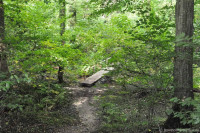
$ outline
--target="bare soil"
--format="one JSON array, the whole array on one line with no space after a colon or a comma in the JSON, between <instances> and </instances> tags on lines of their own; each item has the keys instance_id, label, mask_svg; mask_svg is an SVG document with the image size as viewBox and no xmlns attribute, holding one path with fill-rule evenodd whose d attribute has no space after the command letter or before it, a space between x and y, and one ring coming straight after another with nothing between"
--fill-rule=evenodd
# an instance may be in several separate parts
<instances>
[{"instance_id":1,"label":"bare soil","mask_svg":"<svg viewBox=\"0 0 200 133\"><path fill-rule=\"evenodd\" d=\"M77 114L80 120L79 124L72 126L64 127L60 129L58 129L56 133L97 133L100 123L100 119L98 117L97 113L98 109L97 106L93 106L98 103L97 102L95 99L95 96L98 96L102 94L106 89L102 88L98 88L80 87L69 88L65 88L71 90L71 93L73 93L75 99L73 105L74 106L76 111L73 111L79 113Z\"/></svg>"}]
</instances>

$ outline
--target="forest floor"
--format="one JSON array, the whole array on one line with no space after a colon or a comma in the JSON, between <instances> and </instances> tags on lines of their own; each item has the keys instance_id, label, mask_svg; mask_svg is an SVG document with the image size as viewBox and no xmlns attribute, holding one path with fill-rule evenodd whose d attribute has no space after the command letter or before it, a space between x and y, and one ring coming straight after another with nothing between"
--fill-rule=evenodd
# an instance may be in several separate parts
<instances>
[{"instance_id":1,"label":"forest floor","mask_svg":"<svg viewBox=\"0 0 200 133\"><path fill-rule=\"evenodd\" d=\"M106 89L105 88L97 87L66 87L66 89L70 90L74 97L74 101L73 105L77 114L79 119L79 123L76 125L59 128L56 133L96 133L98 129L101 122L100 123L100 119L97 114L98 111L97 102L95 99L95 97L97 97L101 95Z\"/></svg>"}]
</instances>

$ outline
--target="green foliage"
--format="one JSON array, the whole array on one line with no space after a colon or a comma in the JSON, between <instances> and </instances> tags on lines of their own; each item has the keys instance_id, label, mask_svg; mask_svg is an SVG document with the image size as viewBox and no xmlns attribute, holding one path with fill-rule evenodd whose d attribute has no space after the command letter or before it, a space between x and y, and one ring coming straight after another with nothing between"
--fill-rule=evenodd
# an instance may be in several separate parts
<instances>
[{"instance_id":1,"label":"green foliage","mask_svg":"<svg viewBox=\"0 0 200 133\"><path fill-rule=\"evenodd\" d=\"M70 43L66 43L65 45L61 45L61 40L64 40L60 36L59 25L58 12L57 8L59 3L51 2L47 4L41 1L9 1L11 0L5 2L6 30L6 36L5 43L9 44L8 47L9 67L11 76L10 79L0 82L1 112L1 127L2 132L46 132L50 126L73 123L75 117L70 114L62 112L62 108L70 108L72 100L71 96L68 91L56 83L58 67L60 65L68 67L64 70L69 73L64 76L71 76L72 72L77 70L75 66L81 56L81 51L71 47ZM71 77L67 80L75 80Z\"/></svg>"},{"instance_id":2,"label":"green foliage","mask_svg":"<svg viewBox=\"0 0 200 133\"><path fill-rule=\"evenodd\" d=\"M71 103L71 99L69 92L56 83L57 77L58 66L64 67L64 77L68 85L73 84L78 82L78 78L84 78L103 68L110 67L114 67L111 75L116 82L120 89L115 89L109 91L99 99L101 112L100 114L103 118L102 132L144 132L149 131L152 126L158 129L160 124L162 124L166 117L163 112L170 104L166 101L172 96L173 66L175 37L174 2L170 0L111 0L82 0L68 1L66 9L73 8L76 12L76 24L71 28L72 16L70 10L66 11L67 17L63 19L59 19L59 1L47 0L42 1L40 0L31 1L27 0L7 0L4 2L5 10L6 35L5 42L8 47L7 55L10 72L10 79L0 82L0 104L3 109L0 113L4 114L4 129L8 129L12 126L23 121L29 124L41 123L42 128L57 123L70 122L74 121L70 113L63 117L58 110L65 106L69 107ZM194 25L195 29L194 42L195 53L194 86L196 88L200 87L199 76L199 33L199 11L199 1L195 0L195 21ZM199 107L197 103L199 99L192 100L188 99L180 101L176 98L171 101L178 102L183 106L190 105L195 107L194 111L184 113L180 112L174 113L177 117L181 118L183 123L199 124ZM34 132L40 131L36 124L33 128L28 125L24 129L21 127L17 128L25 132L29 132L28 128ZM60 23L66 20L66 27L65 32L61 37L60 32ZM2 73L0 78L5 77ZM62 44L63 40L66 43Z\"/></svg>"},{"instance_id":3,"label":"green foliage","mask_svg":"<svg viewBox=\"0 0 200 133\"><path fill-rule=\"evenodd\" d=\"M175 117L181 118L180 119L182 123L182 124L186 125L184 124L191 124L196 127L198 127L200 124L200 112L199 99L194 99L196 100L189 98L187 98L183 100L181 100L175 97L176 98L172 98L171 101L172 102L178 104L184 108L187 107L193 107L193 110L189 111L186 111L182 110L179 112L175 112L171 111L171 113L173 113Z\"/></svg>"},{"instance_id":4,"label":"green foliage","mask_svg":"<svg viewBox=\"0 0 200 133\"><path fill-rule=\"evenodd\" d=\"M44 126L47 125L57 125L70 122L70 124L73 120L72 116L63 116L62 112L56 111L64 106L69 108L71 104L71 97L68 91L58 84L54 84L46 82L35 82L37 83L32 82L31 77L30 79L26 73L23 77L19 77L15 75L11 76L11 78L5 83L9 83L9 87L5 90L0 90L3 94L1 97L1 113L4 113L2 120L2 129L1 127L2 132L12 132L12 130L22 130L24 133L33 124L37 123ZM20 124L28 127L21 129ZM33 129L37 131L39 129ZM13 127L9 126L13 125ZM20 131L15 131L18 132Z\"/></svg>"},{"instance_id":5,"label":"green foliage","mask_svg":"<svg viewBox=\"0 0 200 133\"><path fill-rule=\"evenodd\" d=\"M42 77L38 77L41 76L41 72L45 75L47 79L51 79L56 80L55 76L57 72L57 71L56 67L61 65L64 66L68 66L68 69L72 69L72 68L76 62L81 56L81 52L78 50L71 48L71 46L69 45L65 45L59 46L61 45L54 44L48 41L45 41L41 43L40 49L33 51L29 51L22 53L17 53L17 55L16 55L13 63L20 68L17 70L23 73L25 72L29 72L31 76L37 79Z\"/></svg>"},{"instance_id":6,"label":"green foliage","mask_svg":"<svg viewBox=\"0 0 200 133\"><path fill-rule=\"evenodd\" d=\"M200 74L200 68L198 67L196 68L194 68L194 88L199 88L200 86L200 80L199 82Z\"/></svg>"},{"instance_id":7,"label":"green foliage","mask_svg":"<svg viewBox=\"0 0 200 133\"><path fill-rule=\"evenodd\" d=\"M135 26L126 16L120 15L111 19L111 23L107 24L108 26L106 35L108 35L106 41L104 40L102 41L103 47L103 54L110 58L108 63L113 65L116 69L116 74L122 79L126 79L126 83L135 83L139 82L150 87L161 88L167 88L171 82L172 70L172 65L171 61L173 54L173 46L171 34L168 26L162 28L164 29L155 30L155 22L149 23L149 27L142 27L147 24L143 23ZM159 23L164 26L166 24ZM148 65L145 64L148 62ZM162 30L164 31L158 31Z\"/></svg>"},{"instance_id":8,"label":"green foliage","mask_svg":"<svg viewBox=\"0 0 200 133\"><path fill-rule=\"evenodd\" d=\"M58 18L58 12L56 9L59 3L53 2L47 4L41 1L37 1L37 6L34 2L30 1L26 3L9 1L5 3L6 7L6 13L8 26L7 27L7 32L10 34L7 34L6 42L10 44L9 49L10 58L9 62L11 66L10 69L11 72L18 75L22 73L28 73L30 77L34 80L49 79L54 80L58 80L56 75L58 70L57 67L60 66L68 67L63 71L68 72L73 72L78 69L75 66L76 63L80 62L81 56L82 55L81 51L72 47L69 41L71 39L67 38L72 34L70 32L62 38L60 35L60 27L59 29L60 20L56 18ZM61 45L61 40L67 41L65 45ZM13 7L18 9L14 10L9 9L13 6ZM18 16L13 15L18 13ZM66 77L69 75L65 75Z\"/></svg>"},{"instance_id":9,"label":"green foliage","mask_svg":"<svg viewBox=\"0 0 200 133\"><path fill-rule=\"evenodd\" d=\"M167 100L168 99L163 100L163 97L169 97L170 92L169 91L163 92L158 92L150 93L146 96L141 98L137 98L141 96L140 88L133 87L128 89L125 92L123 88L120 89L116 88L111 88L107 91L100 97L99 98L100 109L99 113L102 118L103 122L101 126L100 131L105 132L124 132L128 133L139 132L145 132L149 130L154 131L158 131L159 129L159 125L164 122L165 118L165 116L164 112L166 107L165 100Z\"/></svg>"}]
</instances>

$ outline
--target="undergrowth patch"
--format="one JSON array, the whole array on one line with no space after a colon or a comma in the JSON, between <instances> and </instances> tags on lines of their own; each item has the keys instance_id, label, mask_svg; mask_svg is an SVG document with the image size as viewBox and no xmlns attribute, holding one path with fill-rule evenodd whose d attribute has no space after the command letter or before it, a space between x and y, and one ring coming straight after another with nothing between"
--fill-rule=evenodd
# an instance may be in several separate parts
<instances>
[{"instance_id":1,"label":"undergrowth patch","mask_svg":"<svg viewBox=\"0 0 200 133\"><path fill-rule=\"evenodd\" d=\"M146 95L143 90L143 92L141 92L141 88L131 87L133 88L125 89L121 87L115 87L115 88L107 90L101 97L98 97L99 102L100 106L100 110L99 113L102 118L102 124L100 130L100 132L105 133L105 132L128 133L134 133L152 131L159 131L161 128L161 124L166 120L166 116L165 111L169 106L169 102L166 102L169 97L169 95L170 91L161 91L153 92L149 91Z\"/></svg>"},{"instance_id":2,"label":"undergrowth patch","mask_svg":"<svg viewBox=\"0 0 200 133\"><path fill-rule=\"evenodd\" d=\"M9 83L9 89L1 91L0 112L0 117L1 115L0 122L1 126L0 128L0 132L5 133L32 133L49 132L53 130L55 126L60 126L64 124L68 125L72 124L76 122L75 117L72 112L71 114L70 108L72 101L72 97L68 90L63 88L62 86L55 83L50 82L46 81L39 82L32 82L12 80L5 81L5 85ZM1 85L4 86L3 82Z\"/></svg>"}]
</instances>

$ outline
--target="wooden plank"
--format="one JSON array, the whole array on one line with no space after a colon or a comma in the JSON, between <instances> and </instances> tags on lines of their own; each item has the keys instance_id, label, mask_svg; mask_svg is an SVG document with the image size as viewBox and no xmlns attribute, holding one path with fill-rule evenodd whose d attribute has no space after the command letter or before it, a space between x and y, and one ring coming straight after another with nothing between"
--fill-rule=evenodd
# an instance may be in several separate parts
<instances>
[{"instance_id":1,"label":"wooden plank","mask_svg":"<svg viewBox=\"0 0 200 133\"><path fill-rule=\"evenodd\" d=\"M105 70L101 70L91 76L87 78L85 78L87 79L83 81L79 84L82 86L85 86L90 87L95 84L98 80L102 78L104 75L105 74L109 72L109 70L114 70L111 68L109 68Z\"/></svg>"}]
</instances>

